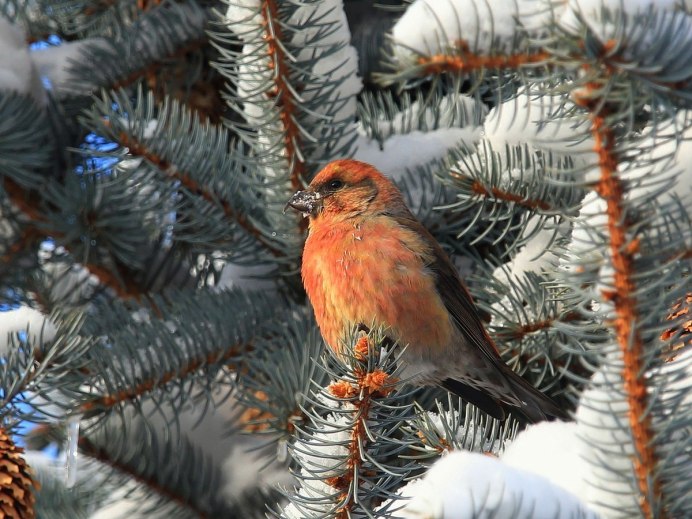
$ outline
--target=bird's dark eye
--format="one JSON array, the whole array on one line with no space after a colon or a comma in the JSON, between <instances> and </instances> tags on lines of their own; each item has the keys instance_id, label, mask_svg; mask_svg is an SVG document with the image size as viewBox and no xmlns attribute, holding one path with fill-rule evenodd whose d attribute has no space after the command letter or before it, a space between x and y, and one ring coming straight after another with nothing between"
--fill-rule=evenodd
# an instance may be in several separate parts
<instances>
[{"instance_id":1,"label":"bird's dark eye","mask_svg":"<svg viewBox=\"0 0 692 519\"><path fill-rule=\"evenodd\" d=\"M344 182L340 180L336 179L331 181L327 184L328 189L332 191L337 190L343 187L344 186Z\"/></svg>"}]
</instances>

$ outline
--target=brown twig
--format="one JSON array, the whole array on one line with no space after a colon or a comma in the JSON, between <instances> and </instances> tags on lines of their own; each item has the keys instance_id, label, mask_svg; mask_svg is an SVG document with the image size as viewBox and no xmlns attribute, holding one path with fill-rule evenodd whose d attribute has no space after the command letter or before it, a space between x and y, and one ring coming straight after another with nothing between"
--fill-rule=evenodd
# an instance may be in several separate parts
<instances>
[{"instance_id":1,"label":"brown twig","mask_svg":"<svg viewBox=\"0 0 692 519\"><path fill-rule=\"evenodd\" d=\"M23 189L16 181L6 176L3 179L3 189L14 206L28 218L30 222L45 222L44 216L39 210L40 200L36 192Z\"/></svg>"},{"instance_id":2,"label":"brown twig","mask_svg":"<svg viewBox=\"0 0 692 519\"><path fill-rule=\"evenodd\" d=\"M570 312L561 316L549 317L544 319L528 322L515 327L506 326L496 330L494 334L503 341L512 340L522 340L528 335L538 331L551 328L555 323L570 322L579 320L582 316L577 312Z\"/></svg>"},{"instance_id":3,"label":"brown twig","mask_svg":"<svg viewBox=\"0 0 692 519\"><path fill-rule=\"evenodd\" d=\"M64 236L62 232L42 226L46 221L45 216L39 211L40 201L38 194L33 190L26 190L10 178L4 177L3 182L4 190L11 202L28 220L22 230L22 237L2 258L10 260L13 249L21 250L24 245L38 240L43 236L51 236L55 238L60 238ZM92 263L86 263L82 265L98 278L101 283L110 288L121 298L133 298L137 299L144 294L135 283L127 281L123 282L124 276L119 277L103 267Z\"/></svg>"},{"instance_id":4,"label":"brown twig","mask_svg":"<svg viewBox=\"0 0 692 519\"><path fill-rule=\"evenodd\" d=\"M423 69L423 74L466 73L488 69L517 69L523 66L538 64L547 60L551 55L547 52L485 55L478 54L471 51L467 41L459 40L450 54L438 54L430 56L422 56L418 58L417 63Z\"/></svg>"},{"instance_id":5,"label":"brown twig","mask_svg":"<svg viewBox=\"0 0 692 519\"><path fill-rule=\"evenodd\" d=\"M360 473L363 462L362 451L369 441L367 430L367 422L370 418L370 410L376 399L388 395L398 381L380 369L369 371L362 369L357 369L355 382L343 380L331 384L327 389L334 397L348 399L353 406L355 419L351 432L351 437L347 447L348 455L345 465L346 469L343 474L326 479L326 483L337 491L341 504L335 516L338 519L346 519L351 517L351 512L358 499L357 492L351 490L354 480L355 474ZM370 351L368 337L361 337L354 348L354 354L356 358L365 359Z\"/></svg>"},{"instance_id":6,"label":"brown twig","mask_svg":"<svg viewBox=\"0 0 692 519\"><path fill-rule=\"evenodd\" d=\"M203 48L209 41L205 38L189 41L187 44L176 49L176 51L164 57L147 67L134 71L124 78L115 82L111 87L113 89L125 88L139 79L157 73L163 67L165 62L175 58L181 58L186 54Z\"/></svg>"},{"instance_id":7,"label":"brown twig","mask_svg":"<svg viewBox=\"0 0 692 519\"><path fill-rule=\"evenodd\" d=\"M6 264L10 264L14 258L22 254L34 245L42 236L34 226L26 225L20 229L16 238L0 257L0 263Z\"/></svg>"},{"instance_id":8,"label":"brown twig","mask_svg":"<svg viewBox=\"0 0 692 519\"><path fill-rule=\"evenodd\" d=\"M646 378L643 362L645 347L638 324L641 318L637 307L636 284L637 274L633 259L639 250L639 239L627 237L629 230L626 215L626 189L618 173L618 160L615 147L615 135L607 120L607 113L596 101L598 94L592 85L587 85L582 94L575 96L575 103L586 108L590 113L592 134L595 142L594 150L599 157L600 178L594 189L606 203L607 224L612 266L614 270L614 289L602 295L614 305L615 315L612 324L623 359L622 377L628 404L628 415L635 453L632 461L640 495L639 503L644 517L653 518L654 505L650 502L651 496L661 496L661 487L657 472L656 458Z\"/></svg>"},{"instance_id":9,"label":"brown twig","mask_svg":"<svg viewBox=\"0 0 692 519\"><path fill-rule=\"evenodd\" d=\"M518 206L533 210L539 209L544 211L548 211L552 209L552 206L543 200L526 198L526 197L519 194L510 192L496 187L488 188L479 181L475 180L471 186L471 190L475 193L487 197L492 197L496 199L513 203Z\"/></svg>"},{"instance_id":10,"label":"brown twig","mask_svg":"<svg viewBox=\"0 0 692 519\"><path fill-rule=\"evenodd\" d=\"M82 12L83 15L92 17L100 14L104 11L119 4L118 0L97 0L97 1L89 4ZM152 8L161 4L161 0L137 0L136 5L140 12L144 12L149 10Z\"/></svg>"},{"instance_id":11,"label":"brown twig","mask_svg":"<svg viewBox=\"0 0 692 519\"><path fill-rule=\"evenodd\" d=\"M128 148L131 155L145 158L165 174L171 178L178 180L187 190L199 196L209 203L220 206L227 218L237 222L239 226L245 230L256 239L275 256L282 255L281 251L270 244L258 229L254 227L245 215L234 210L228 201L219 199L214 193L202 186L192 178L190 173L178 170L169 162L148 149L146 145L134 139L122 130L116 137L122 146Z\"/></svg>"},{"instance_id":12,"label":"brown twig","mask_svg":"<svg viewBox=\"0 0 692 519\"><path fill-rule=\"evenodd\" d=\"M261 7L262 24L264 28L264 40L266 41L269 57L268 67L274 71L273 78L275 84L270 94L276 98L276 104L280 111L279 117L282 123L284 131L284 141L287 162L292 169L290 174L292 190L300 190L305 170L305 165L298 150L301 141L300 130L296 121L298 114L298 108L288 85L289 69L289 59L284 49L283 30L279 22L279 9L277 0L264 0Z\"/></svg>"},{"instance_id":13,"label":"brown twig","mask_svg":"<svg viewBox=\"0 0 692 519\"><path fill-rule=\"evenodd\" d=\"M176 492L163 486L152 477L145 477L133 467L112 458L105 448L94 445L86 436L79 436L78 445L81 453L125 474L137 482L153 490L173 502L191 511L201 518L207 517L206 513L195 506L195 504L185 500Z\"/></svg>"},{"instance_id":14,"label":"brown twig","mask_svg":"<svg viewBox=\"0 0 692 519\"><path fill-rule=\"evenodd\" d=\"M84 414L98 410L105 410L110 409L124 402L135 400L156 389L161 388L174 380L183 379L205 366L225 362L238 355L240 351L245 351L250 348L249 344L235 346L226 350L208 354L202 357L191 359L179 369L175 369L161 374L155 374L152 378L143 380L133 387L116 392L118 393L104 395L84 403L80 408L80 413Z\"/></svg>"}]
</instances>

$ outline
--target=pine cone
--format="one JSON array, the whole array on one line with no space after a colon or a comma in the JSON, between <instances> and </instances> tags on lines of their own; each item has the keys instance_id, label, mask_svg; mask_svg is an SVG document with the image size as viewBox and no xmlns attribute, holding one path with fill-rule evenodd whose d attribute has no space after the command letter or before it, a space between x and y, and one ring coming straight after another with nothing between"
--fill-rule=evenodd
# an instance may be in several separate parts
<instances>
[{"instance_id":1,"label":"pine cone","mask_svg":"<svg viewBox=\"0 0 692 519\"><path fill-rule=\"evenodd\" d=\"M24 451L21 447L17 447L9 436L5 433L4 429L0 428L0 517L4 519L33 519L35 515L34 505L35 499L32 488L37 486L32 477L29 466L21 455Z\"/></svg>"}]
</instances>

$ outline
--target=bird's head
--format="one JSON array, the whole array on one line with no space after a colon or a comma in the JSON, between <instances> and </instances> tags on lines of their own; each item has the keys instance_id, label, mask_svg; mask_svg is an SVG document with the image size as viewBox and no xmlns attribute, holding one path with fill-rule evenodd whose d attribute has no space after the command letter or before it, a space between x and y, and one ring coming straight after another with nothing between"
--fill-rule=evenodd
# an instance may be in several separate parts
<instances>
[{"instance_id":1,"label":"bird's head","mask_svg":"<svg viewBox=\"0 0 692 519\"><path fill-rule=\"evenodd\" d=\"M402 195L393 183L371 165L350 159L333 161L323 168L315 177L306 190L296 192L287 203L286 208L290 207L313 219L327 216L333 220L347 219L364 214L378 214L384 212L393 205L397 207L403 204Z\"/></svg>"}]
</instances>

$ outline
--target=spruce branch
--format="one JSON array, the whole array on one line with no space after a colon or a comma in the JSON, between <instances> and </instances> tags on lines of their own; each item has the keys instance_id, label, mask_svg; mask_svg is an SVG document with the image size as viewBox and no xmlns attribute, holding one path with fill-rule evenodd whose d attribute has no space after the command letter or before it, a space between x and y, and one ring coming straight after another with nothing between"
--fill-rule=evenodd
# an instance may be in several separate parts
<instances>
[{"instance_id":1,"label":"spruce branch","mask_svg":"<svg viewBox=\"0 0 692 519\"><path fill-rule=\"evenodd\" d=\"M183 46L179 47L175 51L160 58L161 61L154 63L131 72L124 77L116 78L112 78L110 85L99 85L102 86L108 86L115 90L125 88L132 85L141 79L153 76L163 67L165 61L179 59L183 57L187 54L201 49L208 42L203 39L189 41Z\"/></svg>"},{"instance_id":2,"label":"spruce branch","mask_svg":"<svg viewBox=\"0 0 692 519\"><path fill-rule=\"evenodd\" d=\"M256 339L253 350L243 358L238 371L238 400L246 409L241 422L245 429L256 429L271 437L270 442L279 442L279 449L293 438L297 428L303 427L307 419L306 410L310 408L308 397L314 384L321 385L325 382L325 376L319 367L319 359L323 349L323 344L314 324L313 317L304 311L294 313L285 323L268 324L263 336ZM275 366L282 366L279 371Z\"/></svg>"},{"instance_id":3,"label":"spruce branch","mask_svg":"<svg viewBox=\"0 0 692 519\"><path fill-rule=\"evenodd\" d=\"M600 296L609 309L607 325L612 329L619 351L618 359L605 360L611 370L620 369L622 390L618 391L626 404L626 413L632 440L632 465L636 488L639 493L638 506L645 517L666 516L664 484L660 469L667 464L656 449L657 437L663 433L656 421L657 398L650 390L649 374L662 357L657 353L661 347L653 333L661 323L651 323L650 317L642 313L642 292L647 289L656 303L662 303L667 294L656 288L652 276L665 271L664 278L680 270L666 267L644 268L651 255L678 248L661 231L680 224L673 219L686 213L675 210L673 203L667 206L669 214L655 210L648 217L646 208L665 192L665 188L652 189L651 185L628 181L627 170L621 171L626 163L626 137L617 123L622 115L612 113L621 101L616 88L604 87L610 81L615 82L607 69L601 81L593 81L588 66L583 86L573 92L574 103L585 110L589 117L598 161L598 175L592 182L594 191L603 202L603 212L606 218L604 238L608 248L607 257L609 267L612 271L605 287L600 288ZM644 194L636 194L638 189Z\"/></svg>"},{"instance_id":4,"label":"spruce branch","mask_svg":"<svg viewBox=\"0 0 692 519\"><path fill-rule=\"evenodd\" d=\"M459 74L466 74L488 70L500 70L504 69L515 70L528 66L535 66L543 64L550 58L550 54L544 51L528 53L483 55L472 52L468 43L462 40L457 42L454 48L450 50L449 54L439 54L427 56L419 56L415 68L407 73L421 77L448 73Z\"/></svg>"},{"instance_id":5,"label":"spruce branch","mask_svg":"<svg viewBox=\"0 0 692 519\"><path fill-rule=\"evenodd\" d=\"M653 447L654 434L652 428L645 367L643 361L645 344L637 324L641 320L636 294L637 276L633 258L639 251L640 240L632 235L627 223L625 198L626 188L618 173L618 159L616 149L616 136L607 119L607 113L600 102L590 97L576 97L575 102L589 109L596 150L599 158L600 178L594 188L607 205L606 212L610 253L614 274L614 289L603 294L606 300L612 302L616 316L612 323L622 356L624 389L628 399L628 416L636 453L633 463L640 495L640 506L645 517L653 517L654 506L650 501L650 496L661 496L660 480L656 476L657 456Z\"/></svg>"},{"instance_id":6,"label":"spruce branch","mask_svg":"<svg viewBox=\"0 0 692 519\"><path fill-rule=\"evenodd\" d=\"M281 244L286 251L286 266L297 260L299 244L307 221L281 215L280 211L291 193L305 185L324 163L336 156L350 156L355 139L355 95L361 87L356 75L357 64L349 44L348 29L341 12L336 6L323 2L289 3L266 0L250 5L230 0L225 22L243 46L239 51L227 33L219 32L214 35L221 57L217 65L219 72L228 79L237 91L228 101L229 107L240 116L240 121L230 121L230 126L248 146L249 156L255 167L251 172L263 209L257 224L267 236Z\"/></svg>"},{"instance_id":7,"label":"spruce branch","mask_svg":"<svg viewBox=\"0 0 692 519\"><path fill-rule=\"evenodd\" d=\"M115 489L124 485L132 486L133 482L142 492L143 496L138 497L144 513L148 511L160 513L162 507L175 517L232 517L241 512L223 500L221 492L223 482L220 468L200 447L193 445L185 434L173 432L163 433L151 425L136 418L126 423L106 423L96 431L90 431L80 436L78 443L80 453L110 468L111 472L104 480L104 484ZM95 470L90 466L84 471Z\"/></svg>"},{"instance_id":8,"label":"spruce branch","mask_svg":"<svg viewBox=\"0 0 692 519\"><path fill-rule=\"evenodd\" d=\"M84 316L78 313L63 316L54 313L48 318L57 327L52 333L42 329L37 337L24 340L21 333L12 338L9 351L4 355L2 367L0 371L0 417L7 423L14 423L19 420L42 421L56 404L60 409L66 405L61 395L71 393L78 387L81 377L77 374L83 371L88 361L88 352L93 343L80 335L83 327Z\"/></svg>"},{"instance_id":9,"label":"spruce branch","mask_svg":"<svg viewBox=\"0 0 692 519\"><path fill-rule=\"evenodd\" d=\"M337 518L343 518L349 517L353 509L358 503L359 473L363 473L363 465L368 460L363 458L363 452L368 450L370 440L373 436L368 430L368 422L372 420L372 408L375 404L375 399L386 396L392 391L394 386L399 381L381 369L375 369L365 370L359 369L354 372L355 377L354 381L342 380L331 384L326 388L330 394L339 399L350 400L357 396L359 398L351 402L355 420L351 427L349 442L346 446L347 453L345 464L347 470L344 474L326 479L326 483L337 491L339 502L337 506ZM354 357L363 359L371 354L369 342L367 337L362 337L354 347Z\"/></svg>"},{"instance_id":10,"label":"spruce branch","mask_svg":"<svg viewBox=\"0 0 692 519\"><path fill-rule=\"evenodd\" d=\"M201 518L207 517L203 512L177 494L174 490L170 490L161 485L154 477L145 477L137 472L134 467L111 457L106 448L94 445L86 436L81 436L78 442L80 453L101 463L121 473L125 474L139 484L148 488L180 506L194 513Z\"/></svg>"},{"instance_id":11,"label":"spruce branch","mask_svg":"<svg viewBox=\"0 0 692 519\"><path fill-rule=\"evenodd\" d=\"M590 373L577 361L585 348L581 338L590 332L592 342L598 340L603 334L602 327L585 318L565 293L560 294L545 277L529 272L520 278L508 277L507 284L495 281L484 287L495 296L491 300L482 294L478 296L478 305L493 317L488 330L499 346L502 357L514 370L531 380L534 385L545 390L550 388L556 396L569 381L589 379ZM578 338L571 332L578 328L582 335Z\"/></svg>"},{"instance_id":12,"label":"spruce branch","mask_svg":"<svg viewBox=\"0 0 692 519\"><path fill-rule=\"evenodd\" d=\"M40 204L36 191L30 191L20 186L16 181L9 177L3 177L3 188L4 192L15 207L26 216L29 221L39 223L45 220L45 216L40 212L38 208Z\"/></svg>"},{"instance_id":13,"label":"spruce branch","mask_svg":"<svg viewBox=\"0 0 692 519\"><path fill-rule=\"evenodd\" d=\"M131 314L132 308L125 303L111 302L107 307L97 308L104 318L102 323L89 322L88 332L103 339L90 355L92 366L82 382L89 388L77 397L78 413L101 419L121 413L124 408L134 405L142 413L140 403L144 398L169 403L177 414L195 395L195 391L214 380L218 387L231 386L229 365L243 358L253 346L253 341L264 333L265 323L263 318L271 309L267 294L243 294L237 290L215 294L191 294L189 304L179 302L173 291L160 296L153 296L149 315L141 322L146 306L139 304L140 314ZM237 308L237 304L243 307L230 319L223 308ZM147 340L140 347L134 337ZM208 399L210 395L202 395L202 399Z\"/></svg>"},{"instance_id":14,"label":"spruce branch","mask_svg":"<svg viewBox=\"0 0 692 519\"><path fill-rule=\"evenodd\" d=\"M28 253L32 252L37 243L45 236L44 230L40 228L45 224L45 215L38 209L40 202L37 193L24 189L10 177L4 177L2 187L8 201L21 216L14 224L14 229L9 238L3 238L2 256L3 270L16 263Z\"/></svg>"},{"instance_id":15,"label":"spruce branch","mask_svg":"<svg viewBox=\"0 0 692 519\"><path fill-rule=\"evenodd\" d=\"M384 344L395 345L380 330L373 330L366 335L354 336L346 340L342 352L328 362L327 371L332 382L325 387L316 386L306 413L309 420L306 425L297 428L297 441L291 445L292 455L300 467L297 477L301 485L295 493L288 495L291 503L280 516L292 518L311 516L346 518L356 516L376 517L389 514L397 507L395 493L397 482L413 470L411 464L399 458L412 440L404 435L402 427L412 412L409 389L396 389L400 381L397 375L397 354Z\"/></svg>"},{"instance_id":16,"label":"spruce branch","mask_svg":"<svg viewBox=\"0 0 692 519\"><path fill-rule=\"evenodd\" d=\"M652 5L635 14L620 10L603 9L601 14L603 19L597 28L577 12L579 40L574 54L577 60L582 56L589 61L588 69L594 81L600 83L599 88L603 88L608 78L617 78L621 81L638 84L642 88L656 93L662 100L666 98L686 107L692 98L692 73L688 70L692 57L690 50L692 21L684 9L678 10L657 9ZM652 43L651 34L658 35Z\"/></svg>"},{"instance_id":17,"label":"spruce branch","mask_svg":"<svg viewBox=\"0 0 692 519\"><path fill-rule=\"evenodd\" d=\"M52 227L56 223L49 215L39 210L44 204L44 200L37 190L23 188L11 178L5 177L3 181L4 191L13 205L24 217L22 233L19 240L14 245L18 253L23 251L22 244L28 245L49 236L54 239L64 241L64 246L69 249L71 244L68 233L74 235L74 230L70 231L59 226ZM87 260L82 265L96 276L102 284L110 288L121 298L140 298L143 294L138 284L131 280L125 271L115 264L111 269ZM54 196L58 190L62 191L61 186L51 185ZM12 260L15 256L7 253L7 260ZM51 200L50 205L55 210L54 200ZM59 223L65 226L65 221Z\"/></svg>"},{"instance_id":18,"label":"spruce branch","mask_svg":"<svg viewBox=\"0 0 692 519\"><path fill-rule=\"evenodd\" d=\"M551 211L552 207L546 201L538 199L528 199L520 194L510 192L507 190L503 190L496 186L488 188L480 182L476 180L471 180L470 191L476 194L489 198L505 202L511 202L521 207L533 210L539 209L543 211Z\"/></svg>"},{"instance_id":19,"label":"spruce branch","mask_svg":"<svg viewBox=\"0 0 692 519\"><path fill-rule=\"evenodd\" d=\"M105 93L88 114L90 126L95 126L107 137L120 145L120 149L112 151L109 155L121 161L125 152L128 156L144 158L167 178L177 182L192 195L215 207L219 207L230 222L234 222L275 256L279 256L283 253L255 227L244 206L234 207L232 200L240 206L243 197L250 197L243 174L247 171L247 158L243 157L235 143L229 141L228 133L225 128L207 123L203 124L187 109L175 101L166 98L163 104L154 103L151 91L144 93L141 87L137 89L137 99L133 104L123 90L109 97ZM212 150L200 154L199 142L208 142Z\"/></svg>"},{"instance_id":20,"label":"spruce branch","mask_svg":"<svg viewBox=\"0 0 692 519\"><path fill-rule=\"evenodd\" d=\"M170 59L181 58L190 52L201 48L208 42L205 30L207 15L201 7L193 2L182 4L167 2L147 11L112 37L95 39L81 50L81 60L73 62L69 70L70 82L62 86L61 95L81 96L90 95L102 88L120 88L130 85L148 74L154 73ZM100 63L101 67L93 67L92 63Z\"/></svg>"},{"instance_id":21,"label":"spruce branch","mask_svg":"<svg viewBox=\"0 0 692 519\"><path fill-rule=\"evenodd\" d=\"M135 386L120 390L115 393L108 393L86 402L79 407L79 414L91 415L97 413L107 413L116 407L139 400L157 390L166 393L171 389L166 387L170 383L178 384L206 367L227 363L248 349L248 345L221 346L218 351L196 358L191 359L178 369L155 373L154 377L140 380Z\"/></svg>"},{"instance_id":22,"label":"spruce branch","mask_svg":"<svg viewBox=\"0 0 692 519\"><path fill-rule=\"evenodd\" d=\"M302 138L302 133L297 123L298 117L295 97L299 96L295 88L289 86L289 55L279 15L279 8L277 0L264 0L261 5L260 10L264 32L263 38L266 42L266 49L268 56L268 68L273 71L274 86L267 92L268 97L275 99L279 112L279 119L283 127L284 144L289 171L290 184L293 191L302 188L305 176L305 158L300 151Z\"/></svg>"},{"instance_id":23,"label":"spruce branch","mask_svg":"<svg viewBox=\"0 0 692 519\"><path fill-rule=\"evenodd\" d=\"M47 184L54 159L52 154L55 150L55 138L50 132L50 122L44 111L28 96L0 91L0 145L0 192L3 218L8 222L8 229L3 229L0 252L3 265L9 266L25 256L40 238L47 223L47 218L43 211L45 204L40 194L41 188Z\"/></svg>"},{"instance_id":24,"label":"spruce branch","mask_svg":"<svg viewBox=\"0 0 692 519\"><path fill-rule=\"evenodd\" d=\"M469 404L463 405L462 401L449 394L445 405L437 399L433 412L416 405L416 416L411 425L405 426L418 441L409 446L412 452L406 456L418 460L426 464L437 459L444 454L455 451L465 451L478 452L494 456L501 452L506 442L510 442L515 438L519 428L518 422L511 418L503 424Z\"/></svg>"},{"instance_id":25,"label":"spruce branch","mask_svg":"<svg viewBox=\"0 0 692 519\"><path fill-rule=\"evenodd\" d=\"M146 12L164 3L158 0L61 0L55 7L53 17L64 34L71 37L80 36L89 36L118 35L127 30L127 26L140 17Z\"/></svg>"},{"instance_id":26,"label":"spruce branch","mask_svg":"<svg viewBox=\"0 0 692 519\"><path fill-rule=\"evenodd\" d=\"M504 150L495 150L490 142L484 140L479 143L474 153L457 155L457 163L448 173L453 185L469 202L465 205L482 207L486 204L509 207L517 206L534 213L546 215L563 215L575 211L583 194L582 190L576 189L569 180L573 175L572 161L561 156L557 153L544 152L538 153L527 145L509 146Z\"/></svg>"},{"instance_id":27,"label":"spruce branch","mask_svg":"<svg viewBox=\"0 0 692 519\"><path fill-rule=\"evenodd\" d=\"M445 179L456 195L457 200L444 204L443 208L464 216L464 221L457 224L456 237L475 233L472 243L492 237L493 244L503 243L500 257L512 255L540 232L552 230L555 239L559 239L559 229L565 219L576 212L583 194L583 189L571 181L574 174L571 160L549 151L539 153L527 145L508 146L502 151L495 150L489 141L483 139L472 153L454 154L455 163L444 171ZM478 233L478 222L483 222L484 229Z\"/></svg>"}]
</instances>

